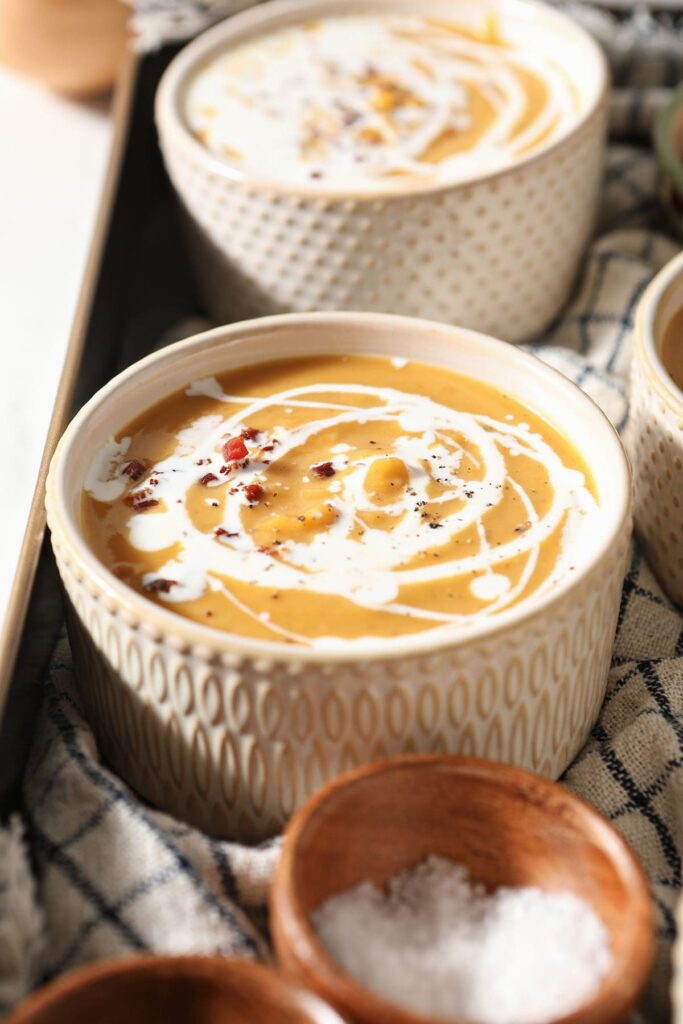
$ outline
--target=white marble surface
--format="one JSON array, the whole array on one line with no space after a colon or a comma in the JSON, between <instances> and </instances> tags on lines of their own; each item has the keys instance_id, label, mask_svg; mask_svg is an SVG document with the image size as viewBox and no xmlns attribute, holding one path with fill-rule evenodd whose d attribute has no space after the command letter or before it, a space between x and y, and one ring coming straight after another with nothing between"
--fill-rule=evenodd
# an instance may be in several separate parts
<instances>
[{"instance_id":1,"label":"white marble surface","mask_svg":"<svg viewBox=\"0 0 683 1024\"><path fill-rule=\"evenodd\" d=\"M108 155L111 128L107 103L79 104L55 96L32 83L0 67L0 281L0 464L3 468L3 484L0 493L0 621L6 609L74 313Z\"/></svg>"}]
</instances>

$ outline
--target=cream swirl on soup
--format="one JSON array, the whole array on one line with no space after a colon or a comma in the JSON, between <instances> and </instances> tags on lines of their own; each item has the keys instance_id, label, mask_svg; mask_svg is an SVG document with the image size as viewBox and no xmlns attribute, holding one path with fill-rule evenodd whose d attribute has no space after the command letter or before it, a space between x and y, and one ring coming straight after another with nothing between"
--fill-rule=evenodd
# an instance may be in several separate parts
<instances>
[{"instance_id":1,"label":"cream swirl on soup","mask_svg":"<svg viewBox=\"0 0 683 1024\"><path fill-rule=\"evenodd\" d=\"M185 115L190 128L203 144L245 174L288 183L327 186L350 191L367 188L392 189L419 181L451 182L471 178L506 166L558 135L576 116L579 101L566 70L550 54L500 38L493 14L484 17L479 31L427 17L385 14L325 18L279 29L215 55L190 81L185 100Z\"/></svg>"},{"instance_id":2,"label":"cream swirl on soup","mask_svg":"<svg viewBox=\"0 0 683 1024\"><path fill-rule=\"evenodd\" d=\"M132 586L186 616L237 633L319 647L343 640L360 644L422 631L466 630L483 617L491 618L551 586L581 561L598 509L585 468L571 446L530 409L478 381L423 364L363 356L290 360L194 382L129 425L94 459L84 484L83 515L86 536L99 557Z\"/></svg>"}]
</instances>

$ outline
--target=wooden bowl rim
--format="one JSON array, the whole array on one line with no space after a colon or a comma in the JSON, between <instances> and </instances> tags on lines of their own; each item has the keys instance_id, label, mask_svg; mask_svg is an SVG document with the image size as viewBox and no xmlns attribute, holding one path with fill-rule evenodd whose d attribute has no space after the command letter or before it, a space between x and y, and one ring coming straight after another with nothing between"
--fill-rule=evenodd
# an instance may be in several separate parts
<instances>
[{"instance_id":1,"label":"wooden bowl rim","mask_svg":"<svg viewBox=\"0 0 683 1024\"><path fill-rule=\"evenodd\" d=\"M217 974L251 978L256 981L274 983L282 993L292 998L292 1010L300 1010L314 1024L346 1024L336 1009L323 1002L318 994L266 964L240 957L228 957L217 954L188 954L170 955L146 953L132 956L122 956L81 966L59 976L23 1000L5 1020L5 1024L32 1024L36 1015L47 1010L57 1011L62 1000L107 978L113 979L138 975L163 978L171 975L197 981L214 978Z\"/></svg>"},{"instance_id":2,"label":"wooden bowl rim","mask_svg":"<svg viewBox=\"0 0 683 1024\"><path fill-rule=\"evenodd\" d=\"M633 918L640 923L632 929L632 939L625 955L615 962L594 998L568 1014L554 1018L548 1024L597 1024L620 1019L639 997L650 974L655 952L654 914L649 884L642 866L628 843L605 817L584 800L558 784L527 770L486 759L456 755L419 755L408 754L372 762L340 775L310 798L289 823L270 892L270 915L276 955L285 944L294 957L318 982L315 990L342 1013L361 1014L363 1020L391 1021L395 1024L472 1024L459 1018L432 1018L403 1010L373 994L340 968L318 939L295 892L294 873L298 845L306 831L329 802L342 790L361 785L370 778L382 774L440 768L466 778L474 777L499 784L502 789L523 792L551 793L579 812L580 825L603 849L625 885Z\"/></svg>"}]
</instances>

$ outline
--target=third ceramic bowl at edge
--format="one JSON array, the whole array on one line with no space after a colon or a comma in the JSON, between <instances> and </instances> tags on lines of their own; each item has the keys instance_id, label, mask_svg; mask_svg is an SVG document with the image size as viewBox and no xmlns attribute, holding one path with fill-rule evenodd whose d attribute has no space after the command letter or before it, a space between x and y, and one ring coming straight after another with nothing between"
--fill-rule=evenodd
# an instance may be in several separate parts
<instances>
[{"instance_id":1,"label":"third ceramic bowl at edge","mask_svg":"<svg viewBox=\"0 0 683 1024\"><path fill-rule=\"evenodd\" d=\"M647 556L663 586L676 602L683 604L683 394L669 375L661 360L661 346L665 330L672 318L683 306L683 253L668 263L653 280L641 299L636 316L630 390L631 410L628 431L628 444L634 471L634 513L636 529L644 545Z\"/></svg>"},{"instance_id":2,"label":"third ceramic bowl at edge","mask_svg":"<svg viewBox=\"0 0 683 1024\"><path fill-rule=\"evenodd\" d=\"M197 281L211 315L218 322L278 312L345 309L378 311L435 318L517 342L531 338L551 320L566 298L592 228L603 165L607 90L606 62L594 39L562 13L536 0L427 0L423 12L474 27L490 11L499 19L502 33L528 34L542 52L552 52L570 74L581 68L574 84L582 102L571 123L557 136L502 169L460 182L423 184L393 192L367 194L261 180L237 170L194 138L186 123L182 106L189 79L217 52L280 26L331 15L376 12L415 12L411 0L276 0L232 17L197 38L176 57L162 78L156 101L156 120L165 163L182 205Z\"/></svg>"},{"instance_id":3,"label":"third ceramic bowl at edge","mask_svg":"<svg viewBox=\"0 0 683 1024\"><path fill-rule=\"evenodd\" d=\"M123 778L152 802L216 834L251 837L273 834L313 791L348 767L404 751L467 753L511 762L557 778L583 745L603 701L630 534L630 476L621 442L602 412L566 378L521 350L474 332L426 321L375 314L325 313L271 317L216 329L154 353L115 378L80 411L63 436L52 463L47 488L48 516L57 563L70 601L71 634L84 701L104 755ZM428 362L478 378L515 396L551 422L580 451L596 483L600 510L588 552L551 589L470 628L466 635L437 640L425 635L378 642L371 650L306 648L236 636L195 623L149 601L109 572L89 550L80 527L80 500L85 473L94 452L137 415L166 395L206 375L292 356L320 353L389 355Z\"/></svg>"}]
</instances>

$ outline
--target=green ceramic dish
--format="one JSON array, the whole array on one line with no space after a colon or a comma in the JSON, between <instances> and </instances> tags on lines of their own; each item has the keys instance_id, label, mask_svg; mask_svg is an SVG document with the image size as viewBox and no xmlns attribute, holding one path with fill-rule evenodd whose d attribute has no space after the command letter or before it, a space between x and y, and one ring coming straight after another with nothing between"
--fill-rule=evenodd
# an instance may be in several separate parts
<instances>
[{"instance_id":1,"label":"green ceramic dish","mask_svg":"<svg viewBox=\"0 0 683 1024\"><path fill-rule=\"evenodd\" d=\"M683 83L673 93L671 100L662 110L656 119L654 129L654 144L660 170L660 196L679 234L683 237Z\"/></svg>"}]
</instances>

